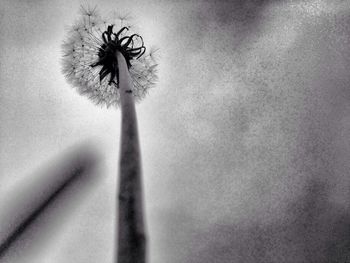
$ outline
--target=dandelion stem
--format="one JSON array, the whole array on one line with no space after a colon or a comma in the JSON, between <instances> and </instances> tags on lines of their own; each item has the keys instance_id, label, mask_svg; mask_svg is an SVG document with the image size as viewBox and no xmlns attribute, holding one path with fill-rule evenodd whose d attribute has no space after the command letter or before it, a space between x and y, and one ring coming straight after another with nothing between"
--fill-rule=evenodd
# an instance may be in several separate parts
<instances>
[{"instance_id":1,"label":"dandelion stem","mask_svg":"<svg viewBox=\"0 0 350 263\"><path fill-rule=\"evenodd\" d=\"M132 95L132 82L124 56L118 50L116 53L119 71L119 87L121 106L121 146L120 157L119 178L118 211L118 223L117 227L118 235L117 263L146 263L146 241L145 226L143 213L143 197L141 172L141 158L138 134L136 112L133 93Z\"/></svg>"}]
</instances>

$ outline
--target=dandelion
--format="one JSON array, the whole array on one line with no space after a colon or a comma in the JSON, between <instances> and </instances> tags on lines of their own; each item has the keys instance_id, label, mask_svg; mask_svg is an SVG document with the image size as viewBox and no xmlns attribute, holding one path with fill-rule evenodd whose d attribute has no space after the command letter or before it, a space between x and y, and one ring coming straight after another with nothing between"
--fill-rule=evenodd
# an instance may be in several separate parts
<instances>
[{"instance_id":1,"label":"dandelion","mask_svg":"<svg viewBox=\"0 0 350 263\"><path fill-rule=\"evenodd\" d=\"M62 69L69 83L73 85L83 95L88 97L97 104L116 107L121 106L121 146L119 168L118 220L118 235L117 262L129 263L133 262L142 263L146 262L146 245L145 228L143 216L143 201L141 173L141 158L139 143L135 105L135 101L139 101L145 97L149 89L153 87L157 80L157 67L155 49L147 53L142 37L136 33L130 32L136 27L131 27L129 21L130 15L123 16L116 13L112 15L117 21L111 21L99 15L96 8L82 7L79 18L69 30L68 35L62 46L63 52L63 65Z\"/></svg>"},{"instance_id":2,"label":"dandelion","mask_svg":"<svg viewBox=\"0 0 350 263\"><path fill-rule=\"evenodd\" d=\"M152 49L147 54L142 37L131 31L135 28L130 23L131 18L130 14L123 15L115 11L110 18L101 17L96 7L81 7L79 19L69 28L66 40L62 43L63 57L63 62L62 71L70 84L76 88L79 93L85 95L97 104L102 105L119 107L120 101L118 74L118 64L115 58L114 53L118 51L122 53L126 61L132 81L132 92L137 103L147 95L150 88L154 87L157 80L157 63L154 59L156 50Z\"/></svg>"}]
</instances>

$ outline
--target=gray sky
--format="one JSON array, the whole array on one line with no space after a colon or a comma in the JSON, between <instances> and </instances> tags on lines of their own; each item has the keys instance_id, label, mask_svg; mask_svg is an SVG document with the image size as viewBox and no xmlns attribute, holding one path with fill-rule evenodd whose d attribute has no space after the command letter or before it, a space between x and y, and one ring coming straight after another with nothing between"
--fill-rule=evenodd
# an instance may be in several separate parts
<instances>
[{"instance_id":1,"label":"gray sky","mask_svg":"<svg viewBox=\"0 0 350 263\"><path fill-rule=\"evenodd\" d=\"M113 10L130 11L134 16L147 45L157 45L160 49L159 83L144 101L137 106L143 161L147 219L150 240L149 257L151 263L256 262L343 262L349 258L350 199L349 156L350 117L349 90L350 51L349 47L350 5L349 1L242 1L99 1L101 11ZM105 157L103 179L94 185L74 209L52 208L42 220L46 224L37 223L19 247L10 251L6 262L67 263L112 262L113 248L115 197L120 123L119 110L97 107L69 86L60 71L61 45L68 27L75 20L80 1L19 1L1 0L0 5L0 121L0 142L1 196L21 196L13 190L31 178L34 171L72 145L87 140L95 143ZM43 232L56 227L60 229L39 248L32 244L43 239Z\"/></svg>"}]
</instances>

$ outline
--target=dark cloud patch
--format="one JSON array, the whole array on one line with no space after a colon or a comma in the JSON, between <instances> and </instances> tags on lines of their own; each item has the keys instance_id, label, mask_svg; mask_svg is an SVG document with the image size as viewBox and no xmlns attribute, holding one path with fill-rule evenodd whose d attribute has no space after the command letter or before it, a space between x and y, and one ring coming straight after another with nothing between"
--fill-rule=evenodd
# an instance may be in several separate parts
<instances>
[{"instance_id":1,"label":"dark cloud patch","mask_svg":"<svg viewBox=\"0 0 350 263\"><path fill-rule=\"evenodd\" d=\"M188 2L184 2L176 8L173 9L179 12L179 18L174 21L175 40L179 38L186 41L184 43L184 47L196 50L196 48L201 48L204 40L205 40L207 44L211 37L213 38L218 37L215 31L224 31L224 33L231 37L233 41L230 44L238 45L244 41L246 36L256 33L259 30L264 18L265 7L272 1L268 0L260 0L262 1L252 0L247 1L239 0L236 1L210 1ZM209 38L204 37L209 36Z\"/></svg>"},{"instance_id":2,"label":"dark cloud patch","mask_svg":"<svg viewBox=\"0 0 350 263\"><path fill-rule=\"evenodd\" d=\"M258 20L262 17L261 14L266 4L270 3L270 0L247 0L249 1L241 0L236 0L234 1L210 1L210 9L207 11L210 12L211 11L213 15L213 19L221 25L232 24L234 23L251 24Z\"/></svg>"}]
</instances>

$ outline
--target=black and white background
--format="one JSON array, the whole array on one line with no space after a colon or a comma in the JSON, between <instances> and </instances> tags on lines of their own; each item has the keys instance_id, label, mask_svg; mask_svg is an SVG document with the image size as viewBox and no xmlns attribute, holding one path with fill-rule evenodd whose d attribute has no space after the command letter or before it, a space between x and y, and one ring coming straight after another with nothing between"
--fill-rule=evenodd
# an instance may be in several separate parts
<instances>
[{"instance_id":1,"label":"black and white background","mask_svg":"<svg viewBox=\"0 0 350 263\"><path fill-rule=\"evenodd\" d=\"M158 46L160 50L158 86L137 107L142 152L149 245L149 262L156 263L312 263L350 263L350 0L227 1L103 0L89 3L102 10L130 11L135 18L146 43ZM66 33L66 28L74 22L81 2L66 0L49 1L39 0L0 0L0 221L9 216L13 200L20 200L24 193L20 189L32 181L36 170L44 165L49 171L56 158L68 148L83 141L95 144L102 155L101 179L87 188L74 187L60 202L53 203L14 244L2 260L6 262L67 263L112 262L114 250L115 204L120 127L120 114L118 110L98 107L77 93L66 81L61 72L61 45Z\"/></svg>"}]
</instances>

